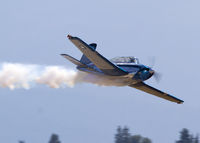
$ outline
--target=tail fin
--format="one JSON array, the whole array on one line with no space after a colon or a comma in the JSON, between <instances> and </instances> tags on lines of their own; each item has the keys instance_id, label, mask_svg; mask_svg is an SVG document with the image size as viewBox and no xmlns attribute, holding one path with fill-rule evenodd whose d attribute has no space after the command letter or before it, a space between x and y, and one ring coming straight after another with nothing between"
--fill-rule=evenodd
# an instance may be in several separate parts
<instances>
[{"instance_id":1,"label":"tail fin","mask_svg":"<svg viewBox=\"0 0 200 143\"><path fill-rule=\"evenodd\" d=\"M88 64L92 62L90 61L84 54L81 58L80 62L84 64ZM97 44L96 43L92 43L88 45L93 49L96 50Z\"/></svg>"},{"instance_id":2,"label":"tail fin","mask_svg":"<svg viewBox=\"0 0 200 143\"><path fill-rule=\"evenodd\" d=\"M86 67L86 65L74 58L66 54L61 54L61 56L62 56L70 61L74 64L81 67Z\"/></svg>"}]
</instances>

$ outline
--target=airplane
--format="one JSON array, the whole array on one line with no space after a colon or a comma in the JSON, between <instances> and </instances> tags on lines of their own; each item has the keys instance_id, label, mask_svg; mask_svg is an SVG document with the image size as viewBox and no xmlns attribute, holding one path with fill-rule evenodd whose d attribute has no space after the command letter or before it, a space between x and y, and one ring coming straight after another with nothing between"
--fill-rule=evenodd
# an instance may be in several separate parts
<instances>
[{"instance_id":1,"label":"airplane","mask_svg":"<svg viewBox=\"0 0 200 143\"><path fill-rule=\"evenodd\" d=\"M76 68L81 71L86 72L90 74L97 75L112 79L115 79L123 85L126 85L156 96L176 103L181 104L184 102L184 101L173 96L148 85L144 82L146 80L152 77L155 73L155 71L151 68L145 65L139 63L139 60L135 57L119 57L109 60L96 51L97 44L95 43L88 44L79 38L68 35L67 37L83 54L80 60L80 61L67 54L61 54L61 57L62 56L70 61L77 66Z\"/></svg>"}]
</instances>

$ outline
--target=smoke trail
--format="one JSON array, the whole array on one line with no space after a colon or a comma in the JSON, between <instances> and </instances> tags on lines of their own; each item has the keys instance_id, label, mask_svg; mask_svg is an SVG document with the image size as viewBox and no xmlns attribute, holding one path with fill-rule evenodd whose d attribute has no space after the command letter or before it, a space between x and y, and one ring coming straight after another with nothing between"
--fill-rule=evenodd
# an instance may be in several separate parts
<instances>
[{"instance_id":1,"label":"smoke trail","mask_svg":"<svg viewBox=\"0 0 200 143\"><path fill-rule=\"evenodd\" d=\"M11 89L19 88L22 87L26 89L28 89L30 88L29 83L31 81L34 79L34 73L32 73L36 67L34 66L36 65L25 65L19 64L3 63L1 67L0 76L0 86L3 87L7 87Z\"/></svg>"},{"instance_id":2,"label":"smoke trail","mask_svg":"<svg viewBox=\"0 0 200 143\"><path fill-rule=\"evenodd\" d=\"M12 90L18 88L22 88L27 89L31 88L35 84L43 84L48 86L52 88L69 87L73 87L75 84L84 82L91 83L102 86L123 86L127 84L122 83L121 80L117 80L106 76L96 75L92 75L90 74L77 71L60 66L49 66L33 65L29 64L11 63L3 63L1 64L0 65L0 87L6 88L6 87L11 89Z\"/></svg>"},{"instance_id":3,"label":"smoke trail","mask_svg":"<svg viewBox=\"0 0 200 143\"><path fill-rule=\"evenodd\" d=\"M44 72L40 76L36 78L36 82L41 84L45 84L50 86L52 88L58 88L63 85L63 86L66 85L70 87L73 87L75 83L75 80L77 76L77 72L73 71L75 70L69 70L68 68L68 70L62 67L54 66L48 66L47 68L46 66Z\"/></svg>"},{"instance_id":4,"label":"smoke trail","mask_svg":"<svg viewBox=\"0 0 200 143\"><path fill-rule=\"evenodd\" d=\"M62 86L67 86L72 87L75 83L74 84L76 75L77 77L77 72L73 70L65 69L64 67L58 66L50 66L32 65L28 64L10 63L3 63L1 64L0 75L0 86L3 87L7 87L11 89L12 90L16 88L23 88L28 89L30 88L32 84L37 84L37 83L41 84L45 84L53 88L58 88Z\"/></svg>"}]
</instances>

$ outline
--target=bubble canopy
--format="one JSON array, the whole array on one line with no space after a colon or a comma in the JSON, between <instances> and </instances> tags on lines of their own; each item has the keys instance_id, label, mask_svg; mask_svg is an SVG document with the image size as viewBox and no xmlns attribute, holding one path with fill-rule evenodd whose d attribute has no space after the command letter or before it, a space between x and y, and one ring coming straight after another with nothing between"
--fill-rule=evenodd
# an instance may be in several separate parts
<instances>
[{"instance_id":1,"label":"bubble canopy","mask_svg":"<svg viewBox=\"0 0 200 143\"><path fill-rule=\"evenodd\" d=\"M131 56L127 57L116 57L111 59L110 61L116 63L132 63L139 64L139 62L138 58Z\"/></svg>"}]
</instances>

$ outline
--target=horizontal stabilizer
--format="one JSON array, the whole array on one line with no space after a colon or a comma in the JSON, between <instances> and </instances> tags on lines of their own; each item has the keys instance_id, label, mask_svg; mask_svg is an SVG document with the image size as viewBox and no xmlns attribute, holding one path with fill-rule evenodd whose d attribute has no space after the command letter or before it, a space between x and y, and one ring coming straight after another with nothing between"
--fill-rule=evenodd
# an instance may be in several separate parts
<instances>
[{"instance_id":1,"label":"horizontal stabilizer","mask_svg":"<svg viewBox=\"0 0 200 143\"><path fill-rule=\"evenodd\" d=\"M61 54L61 56L62 56L73 63L74 64L81 67L87 67L87 66L76 59L66 54Z\"/></svg>"}]
</instances>

